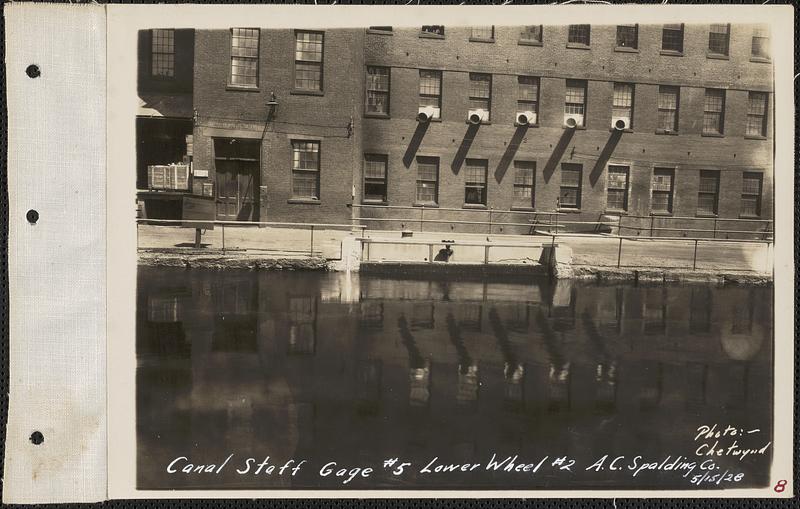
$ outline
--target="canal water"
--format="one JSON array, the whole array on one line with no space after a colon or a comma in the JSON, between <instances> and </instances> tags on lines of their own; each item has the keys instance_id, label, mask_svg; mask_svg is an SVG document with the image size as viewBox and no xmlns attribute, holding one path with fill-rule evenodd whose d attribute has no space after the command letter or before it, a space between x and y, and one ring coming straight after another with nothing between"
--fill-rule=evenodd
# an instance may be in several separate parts
<instances>
[{"instance_id":1,"label":"canal water","mask_svg":"<svg viewBox=\"0 0 800 509\"><path fill-rule=\"evenodd\" d=\"M137 299L137 482L140 489L250 488L417 489L740 488L767 484L772 448L745 457L715 453L736 441L739 448L760 448L772 441L772 296L770 288L681 285L604 284L519 277L486 281L457 278L420 280L336 273L216 271L139 267ZM701 461L715 473L743 473L738 482L691 484L691 478L702 476ZM514 464L539 464L537 472L485 470L494 455L496 462L512 456ZM338 468L373 468L344 485L342 478L319 472L330 461ZM735 429L738 436L695 440L699 426ZM281 466L291 459L305 462L295 475L266 474L269 465ZM481 465L465 472L435 472L439 464ZM397 476L383 462L394 460L411 463ZM219 472L182 473L188 464ZM639 471L640 465L652 462L660 466ZM608 454L601 467L589 467ZM253 472L269 456L259 475Z\"/></svg>"}]
</instances>

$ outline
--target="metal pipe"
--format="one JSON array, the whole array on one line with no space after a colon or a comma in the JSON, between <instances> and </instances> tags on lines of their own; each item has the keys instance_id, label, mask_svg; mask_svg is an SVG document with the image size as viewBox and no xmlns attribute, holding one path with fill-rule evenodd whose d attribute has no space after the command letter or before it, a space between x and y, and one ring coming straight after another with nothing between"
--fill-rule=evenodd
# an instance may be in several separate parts
<instances>
[{"instance_id":1,"label":"metal pipe","mask_svg":"<svg viewBox=\"0 0 800 509\"><path fill-rule=\"evenodd\" d=\"M651 221L650 228L650 237L653 237L654 229L654 216L651 215L650 217Z\"/></svg>"},{"instance_id":2,"label":"metal pipe","mask_svg":"<svg viewBox=\"0 0 800 509\"><path fill-rule=\"evenodd\" d=\"M698 243L699 241L697 239L693 242L695 243L694 247L693 266L693 270L696 270L697 252L698 247Z\"/></svg>"},{"instance_id":3,"label":"metal pipe","mask_svg":"<svg viewBox=\"0 0 800 509\"><path fill-rule=\"evenodd\" d=\"M310 225L310 257L313 257L314 253L313 249L314 245L314 225Z\"/></svg>"},{"instance_id":4,"label":"metal pipe","mask_svg":"<svg viewBox=\"0 0 800 509\"><path fill-rule=\"evenodd\" d=\"M424 207L423 205L420 209L420 232L424 231L423 230L424 214Z\"/></svg>"},{"instance_id":5,"label":"metal pipe","mask_svg":"<svg viewBox=\"0 0 800 509\"><path fill-rule=\"evenodd\" d=\"M492 232L492 226L493 210L491 207L489 210L489 226L488 233L491 234Z\"/></svg>"},{"instance_id":6,"label":"metal pipe","mask_svg":"<svg viewBox=\"0 0 800 509\"><path fill-rule=\"evenodd\" d=\"M620 268L621 266L621 257L622 247L623 237L620 237L619 240L618 259L617 268Z\"/></svg>"},{"instance_id":7,"label":"metal pipe","mask_svg":"<svg viewBox=\"0 0 800 509\"><path fill-rule=\"evenodd\" d=\"M225 226L226 225L222 224L222 250L224 254L225 248Z\"/></svg>"}]
</instances>

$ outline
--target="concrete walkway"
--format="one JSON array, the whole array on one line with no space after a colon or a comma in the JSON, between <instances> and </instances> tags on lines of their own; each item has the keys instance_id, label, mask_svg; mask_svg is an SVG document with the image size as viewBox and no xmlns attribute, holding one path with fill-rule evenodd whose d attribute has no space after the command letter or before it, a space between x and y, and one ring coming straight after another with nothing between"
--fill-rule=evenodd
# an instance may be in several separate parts
<instances>
[{"instance_id":1,"label":"concrete walkway","mask_svg":"<svg viewBox=\"0 0 800 509\"><path fill-rule=\"evenodd\" d=\"M238 251L278 258L311 256L312 250L312 229L241 227L224 227L224 249L233 253ZM772 247L767 243L721 242L701 241L697 244L696 265L697 270L715 270L740 272L771 273ZM620 264L621 268L677 268L692 269L695 255L695 242L684 240L657 240L643 238L635 240L623 240ZM601 267L617 267L620 242L617 238L598 235L577 237L557 236L555 242L571 247L573 254L573 264ZM168 226L138 225L138 248L153 250L181 250L194 247L194 229ZM414 232L413 241L437 241L448 240L478 242L537 244L552 242L552 237L521 235L499 235ZM313 234L313 255L338 260L341 256L341 242L347 235L359 236L358 230L315 228ZM204 232L201 245L211 251L223 249L223 228L219 227ZM400 240L400 232L368 230L364 235L374 240L383 239ZM539 252L535 248L525 248L519 258L537 259ZM370 259L392 259L388 251L381 255L374 251Z\"/></svg>"}]
</instances>

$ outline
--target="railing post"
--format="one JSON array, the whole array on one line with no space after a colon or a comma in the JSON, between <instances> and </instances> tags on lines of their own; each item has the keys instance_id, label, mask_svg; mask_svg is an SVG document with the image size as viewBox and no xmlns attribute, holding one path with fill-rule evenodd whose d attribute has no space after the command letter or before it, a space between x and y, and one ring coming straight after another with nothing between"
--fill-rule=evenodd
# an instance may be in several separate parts
<instances>
[{"instance_id":1,"label":"railing post","mask_svg":"<svg viewBox=\"0 0 800 509\"><path fill-rule=\"evenodd\" d=\"M424 205L422 205L420 211L420 232L424 231L423 230L423 226L424 210Z\"/></svg>"},{"instance_id":2,"label":"railing post","mask_svg":"<svg viewBox=\"0 0 800 509\"><path fill-rule=\"evenodd\" d=\"M314 225L310 225L310 257L313 257L314 237Z\"/></svg>"},{"instance_id":3,"label":"railing post","mask_svg":"<svg viewBox=\"0 0 800 509\"><path fill-rule=\"evenodd\" d=\"M225 223L221 224L222 228L222 250L224 254L225 248Z\"/></svg>"},{"instance_id":4,"label":"railing post","mask_svg":"<svg viewBox=\"0 0 800 509\"><path fill-rule=\"evenodd\" d=\"M491 234L492 232L492 224L493 212L493 208L490 208L489 211L489 229L488 233Z\"/></svg>"},{"instance_id":5,"label":"railing post","mask_svg":"<svg viewBox=\"0 0 800 509\"><path fill-rule=\"evenodd\" d=\"M486 246L485 244L484 263L486 265L488 265L489 261L489 250L490 246L487 244Z\"/></svg>"},{"instance_id":6,"label":"railing post","mask_svg":"<svg viewBox=\"0 0 800 509\"><path fill-rule=\"evenodd\" d=\"M434 259L433 252L433 244L431 243L428 244L429 250L429 255L428 259L429 263L433 263Z\"/></svg>"},{"instance_id":7,"label":"railing post","mask_svg":"<svg viewBox=\"0 0 800 509\"><path fill-rule=\"evenodd\" d=\"M621 256L623 239L620 235L619 239L618 258L617 268L620 268L621 266Z\"/></svg>"},{"instance_id":8,"label":"railing post","mask_svg":"<svg viewBox=\"0 0 800 509\"><path fill-rule=\"evenodd\" d=\"M717 222L717 218L714 218L713 223L713 238L716 238Z\"/></svg>"},{"instance_id":9,"label":"railing post","mask_svg":"<svg viewBox=\"0 0 800 509\"><path fill-rule=\"evenodd\" d=\"M696 270L697 250L698 248L698 241L699 240L695 239L694 253L693 260L693 270Z\"/></svg>"},{"instance_id":10,"label":"railing post","mask_svg":"<svg viewBox=\"0 0 800 509\"><path fill-rule=\"evenodd\" d=\"M654 216L651 215L650 234L651 239L654 235Z\"/></svg>"}]
</instances>

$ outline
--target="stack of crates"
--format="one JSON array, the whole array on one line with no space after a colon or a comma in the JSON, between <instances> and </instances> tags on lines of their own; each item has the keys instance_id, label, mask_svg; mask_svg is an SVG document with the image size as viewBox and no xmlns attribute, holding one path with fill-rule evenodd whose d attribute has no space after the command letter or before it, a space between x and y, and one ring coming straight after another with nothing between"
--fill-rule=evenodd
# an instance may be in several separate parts
<instances>
[{"instance_id":1,"label":"stack of crates","mask_svg":"<svg viewBox=\"0 0 800 509\"><path fill-rule=\"evenodd\" d=\"M152 190L189 190L189 164L170 164L168 165L156 165L148 166L148 187Z\"/></svg>"}]
</instances>

